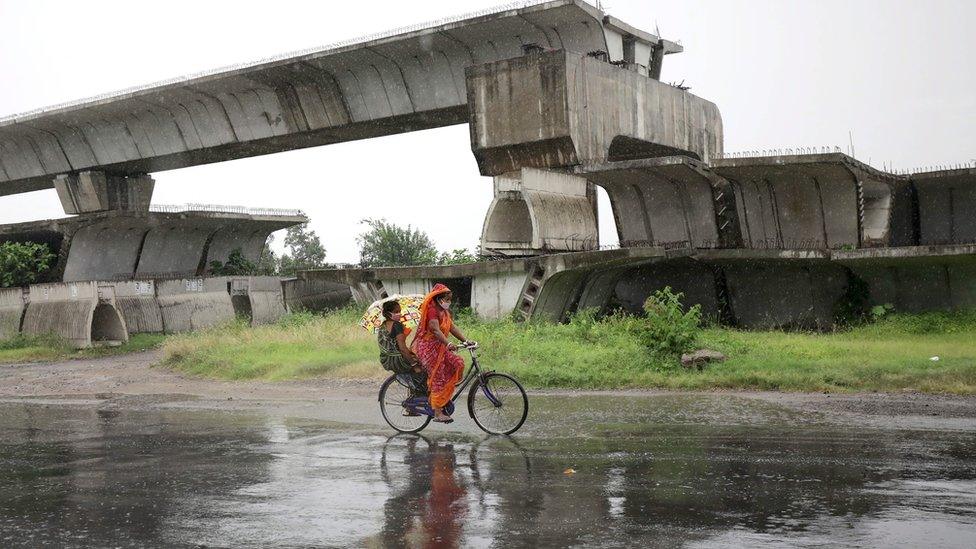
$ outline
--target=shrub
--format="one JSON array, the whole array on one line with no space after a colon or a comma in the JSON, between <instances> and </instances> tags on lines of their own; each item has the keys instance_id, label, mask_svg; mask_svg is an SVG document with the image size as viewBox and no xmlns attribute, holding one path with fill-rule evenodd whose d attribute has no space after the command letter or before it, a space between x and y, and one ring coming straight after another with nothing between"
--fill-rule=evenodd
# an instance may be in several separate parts
<instances>
[{"instance_id":1,"label":"shrub","mask_svg":"<svg viewBox=\"0 0 976 549\"><path fill-rule=\"evenodd\" d=\"M700 332L701 312L700 305L696 305L685 311L681 301L683 293L674 293L670 287L666 287L662 290L655 291L646 301L644 305L646 316L642 337L642 342L651 352L660 356L672 356L691 350L695 345Z\"/></svg>"},{"instance_id":2,"label":"shrub","mask_svg":"<svg viewBox=\"0 0 976 549\"><path fill-rule=\"evenodd\" d=\"M30 242L5 242L0 245L0 287L10 287L25 286L36 282L50 269L55 257L48 245Z\"/></svg>"},{"instance_id":3,"label":"shrub","mask_svg":"<svg viewBox=\"0 0 976 549\"><path fill-rule=\"evenodd\" d=\"M215 260L210 262L210 271L213 276L233 276L254 275L259 272L258 266L246 258L243 254L241 248L237 248L230 252L227 262L225 263Z\"/></svg>"}]
</instances>

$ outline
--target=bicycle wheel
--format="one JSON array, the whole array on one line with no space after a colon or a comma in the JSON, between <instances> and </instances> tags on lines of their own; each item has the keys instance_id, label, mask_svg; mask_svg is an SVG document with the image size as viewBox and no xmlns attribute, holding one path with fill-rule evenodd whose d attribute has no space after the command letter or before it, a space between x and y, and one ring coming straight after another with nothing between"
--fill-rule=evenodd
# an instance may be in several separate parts
<instances>
[{"instance_id":1,"label":"bicycle wheel","mask_svg":"<svg viewBox=\"0 0 976 549\"><path fill-rule=\"evenodd\" d=\"M379 398L380 408L384 419L393 429L403 433L417 433L426 427L432 419L430 415L403 416L404 409L403 404L411 395L410 388L397 381L395 374L389 377L380 388Z\"/></svg>"},{"instance_id":2,"label":"bicycle wheel","mask_svg":"<svg viewBox=\"0 0 976 549\"><path fill-rule=\"evenodd\" d=\"M511 434L518 430L524 422L528 413L528 401L527 394L517 380L507 374L493 373L488 373L472 385L468 397L468 411L476 423L481 429L490 434Z\"/></svg>"}]
</instances>

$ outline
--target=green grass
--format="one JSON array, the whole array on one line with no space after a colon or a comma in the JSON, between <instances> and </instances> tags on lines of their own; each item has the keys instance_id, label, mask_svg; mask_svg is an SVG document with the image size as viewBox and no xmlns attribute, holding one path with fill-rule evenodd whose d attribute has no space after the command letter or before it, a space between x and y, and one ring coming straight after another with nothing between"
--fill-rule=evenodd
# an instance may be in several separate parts
<instances>
[{"instance_id":1,"label":"green grass","mask_svg":"<svg viewBox=\"0 0 976 549\"><path fill-rule=\"evenodd\" d=\"M89 349L76 350L63 341L53 337L41 337L20 335L12 339L0 341L0 364L5 364L87 358L125 354L145 350L159 346L164 341L165 336L157 334L136 334L130 338L128 342L118 347L97 347Z\"/></svg>"},{"instance_id":2,"label":"green grass","mask_svg":"<svg viewBox=\"0 0 976 549\"><path fill-rule=\"evenodd\" d=\"M976 395L976 312L893 315L871 324L831 333L749 332L714 327L703 329L697 345L724 352L730 359L700 371L683 369L675 356L661 357L648 353L639 342L643 319L615 316L599 322L584 314L567 324L487 322L463 314L457 321L463 332L483 344L482 363L489 368L513 374L534 388L597 388L742 389L796 391L917 391ZM357 326L359 312L349 309L323 316L307 315L288 316L277 324L253 329L237 323L198 333L169 337L164 344L164 365L183 372L211 378L281 380L319 377L380 379L387 374L378 366L375 338Z\"/></svg>"}]
</instances>

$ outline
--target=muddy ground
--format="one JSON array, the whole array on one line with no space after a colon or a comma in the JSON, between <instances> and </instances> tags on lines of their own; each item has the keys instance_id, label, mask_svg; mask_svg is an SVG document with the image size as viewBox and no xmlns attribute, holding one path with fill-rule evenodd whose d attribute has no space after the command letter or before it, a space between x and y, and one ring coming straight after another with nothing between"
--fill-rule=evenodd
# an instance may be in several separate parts
<instances>
[{"instance_id":1,"label":"muddy ground","mask_svg":"<svg viewBox=\"0 0 976 549\"><path fill-rule=\"evenodd\" d=\"M142 407L164 402L169 406L212 409L263 411L285 416L344 421L362 418L362 410L374 408L368 403L376 398L379 383L374 380L346 380L316 379L282 382L246 381L223 381L190 377L156 366L161 356L158 350L121 356L43 363L0 365L0 399L102 401L103 406L109 401L113 406ZM743 391L715 391L709 392L532 390L534 396L646 397L657 395L707 394L763 401L775 407L802 412L807 416L840 423L869 425L875 427L976 430L976 396L937 395L918 393L794 393ZM378 417L366 421L372 424Z\"/></svg>"}]
</instances>

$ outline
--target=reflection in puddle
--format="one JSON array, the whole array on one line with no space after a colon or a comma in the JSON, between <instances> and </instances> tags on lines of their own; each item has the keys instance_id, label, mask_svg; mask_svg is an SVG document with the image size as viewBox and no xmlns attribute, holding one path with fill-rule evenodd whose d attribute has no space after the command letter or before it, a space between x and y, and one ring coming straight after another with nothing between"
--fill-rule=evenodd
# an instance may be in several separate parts
<instances>
[{"instance_id":1,"label":"reflection in puddle","mask_svg":"<svg viewBox=\"0 0 976 549\"><path fill-rule=\"evenodd\" d=\"M595 407L574 415L571 399L548 399L535 417L547 428L516 439L474 437L455 433L390 437L381 430L217 412L113 409L109 414L83 408L27 405L0 405L0 545L123 546L166 545L436 547L475 546L612 546L911 545L970 546L976 522L976 442L968 432L868 431L803 422L735 425L667 421L650 410L643 421L607 423L595 414L586 424L577 420ZM719 414L722 404L695 401L688 408ZM765 413L736 402L733 412L749 418ZM661 409L676 406L668 397L661 397Z\"/></svg>"}]
</instances>

